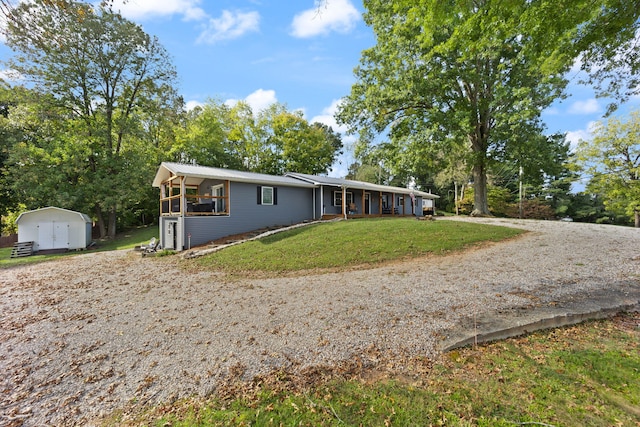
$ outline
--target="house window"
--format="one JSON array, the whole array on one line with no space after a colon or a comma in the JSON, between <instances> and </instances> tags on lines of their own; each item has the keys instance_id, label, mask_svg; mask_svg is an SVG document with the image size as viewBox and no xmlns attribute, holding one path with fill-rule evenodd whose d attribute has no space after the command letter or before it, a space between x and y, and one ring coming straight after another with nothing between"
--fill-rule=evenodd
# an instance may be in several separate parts
<instances>
[{"instance_id":1,"label":"house window","mask_svg":"<svg viewBox=\"0 0 640 427\"><path fill-rule=\"evenodd\" d=\"M262 186L258 186L257 196L257 203L261 205L277 205L277 188L275 187Z\"/></svg>"},{"instance_id":2,"label":"house window","mask_svg":"<svg viewBox=\"0 0 640 427\"><path fill-rule=\"evenodd\" d=\"M333 198L333 206L342 206L342 191L334 191ZM353 204L353 193L351 192L346 192L346 206L349 206L352 202Z\"/></svg>"}]
</instances>

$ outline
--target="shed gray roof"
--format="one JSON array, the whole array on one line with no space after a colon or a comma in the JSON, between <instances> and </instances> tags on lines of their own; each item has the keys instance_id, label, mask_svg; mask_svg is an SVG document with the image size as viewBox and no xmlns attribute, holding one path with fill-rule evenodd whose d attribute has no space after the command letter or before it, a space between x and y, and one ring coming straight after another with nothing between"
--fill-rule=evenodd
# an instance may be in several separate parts
<instances>
[{"instance_id":1,"label":"shed gray roof","mask_svg":"<svg viewBox=\"0 0 640 427\"><path fill-rule=\"evenodd\" d=\"M296 173L289 173L285 175L288 176L300 179L316 185L325 185L339 187L344 187L348 188L402 194L413 194L424 198L435 199L440 197L434 194L425 192L419 190L390 186L382 185L359 181L337 178L304 174Z\"/></svg>"},{"instance_id":2,"label":"shed gray roof","mask_svg":"<svg viewBox=\"0 0 640 427\"><path fill-rule=\"evenodd\" d=\"M284 176L278 176L249 172L187 164L167 162L163 162L159 168L153 182L153 187L159 187L162 183L170 178L174 175L188 177L192 182L187 181L188 184L198 184L205 179L215 179L232 181L273 185L279 185L295 187L312 188L316 186L305 181Z\"/></svg>"},{"instance_id":3,"label":"shed gray roof","mask_svg":"<svg viewBox=\"0 0 640 427\"><path fill-rule=\"evenodd\" d=\"M87 215L80 212L70 210L57 207L53 207L49 206L50 207L45 207L38 209L33 210L24 212L19 215L15 222L19 223L22 218L36 212L51 211L58 211L70 213L78 216L86 223L92 223L91 218Z\"/></svg>"}]
</instances>

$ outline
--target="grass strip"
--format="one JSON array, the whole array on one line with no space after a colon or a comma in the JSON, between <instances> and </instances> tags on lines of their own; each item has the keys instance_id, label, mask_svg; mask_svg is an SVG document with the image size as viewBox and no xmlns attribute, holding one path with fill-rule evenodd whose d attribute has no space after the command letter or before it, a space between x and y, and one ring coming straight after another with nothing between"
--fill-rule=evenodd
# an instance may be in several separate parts
<instances>
[{"instance_id":1,"label":"grass strip","mask_svg":"<svg viewBox=\"0 0 640 427\"><path fill-rule=\"evenodd\" d=\"M36 255L18 258L10 258L12 248L0 248L0 268L7 268L18 265L30 264L54 260L63 257L72 256L88 252L112 251L111 250L131 249L142 244L147 244L154 235L157 239L158 233L158 226L149 226L147 227L141 227L121 233L113 240L101 239L96 240L96 246L90 248L86 251L73 251L61 253Z\"/></svg>"},{"instance_id":2,"label":"grass strip","mask_svg":"<svg viewBox=\"0 0 640 427\"><path fill-rule=\"evenodd\" d=\"M451 351L422 371L413 370L411 364L401 373L391 373L373 381L364 380L371 377L367 372L337 373L327 380L316 377L306 385L292 379L281 372L273 374L275 379L251 384L230 394L224 389L220 390L224 396L213 396L206 400L188 399L150 409L145 413L126 419L118 415L106 421L106 425L146 425L182 427L215 426L362 426L502 426L527 425L562 426L638 426L640 422L640 313L620 314L612 319L588 322L578 325L539 332L490 344ZM381 366L372 368L378 372L389 364L381 360Z\"/></svg>"}]
</instances>

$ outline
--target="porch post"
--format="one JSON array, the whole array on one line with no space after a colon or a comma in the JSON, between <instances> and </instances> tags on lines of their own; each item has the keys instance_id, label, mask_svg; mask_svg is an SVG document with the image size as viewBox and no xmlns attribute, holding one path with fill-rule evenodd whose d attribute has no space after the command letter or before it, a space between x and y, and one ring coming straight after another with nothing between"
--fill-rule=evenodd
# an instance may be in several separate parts
<instances>
[{"instance_id":1,"label":"porch post","mask_svg":"<svg viewBox=\"0 0 640 427\"><path fill-rule=\"evenodd\" d=\"M166 183L162 183L160 187L160 205L159 207L161 217L164 212L163 211L163 200L166 196Z\"/></svg>"},{"instance_id":2,"label":"porch post","mask_svg":"<svg viewBox=\"0 0 640 427\"><path fill-rule=\"evenodd\" d=\"M185 216L186 206L185 207L186 186L186 177L182 176L180 180L180 210L181 216Z\"/></svg>"},{"instance_id":3,"label":"porch post","mask_svg":"<svg viewBox=\"0 0 640 427\"><path fill-rule=\"evenodd\" d=\"M320 189L320 199L321 213L320 218L322 219L323 216L325 212L324 207L323 195L324 191L324 188L321 184Z\"/></svg>"},{"instance_id":4,"label":"porch post","mask_svg":"<svg viewBox=\"0 0 640 427\"><path fill-rule=\"evenodd\" d=\"M343 186L342 189L342 213L344 217L344 219L347 219L346 202L346 186Z\"/></svg>"},{"instance_id":5,"label":"porch post","mask_svg":"<svg viewBox=\"0 0 640 427\"><path fill-rule=\"evenodd\" d=\"M412 214L414 217L416 213L415 210L415 196L413 192L410 195L411 203L412 209L411 207Z\"/></svg>"},{"instance_id":6,"label":"porch post","mask_svg":"<svg viewBox=\"0 0 640 427\"><path fill-rule=\"evenodd\" d=\"M392 215L395 215L396 205L396 194L394 193L392 193Z\"/></svg>"}]
</instances>

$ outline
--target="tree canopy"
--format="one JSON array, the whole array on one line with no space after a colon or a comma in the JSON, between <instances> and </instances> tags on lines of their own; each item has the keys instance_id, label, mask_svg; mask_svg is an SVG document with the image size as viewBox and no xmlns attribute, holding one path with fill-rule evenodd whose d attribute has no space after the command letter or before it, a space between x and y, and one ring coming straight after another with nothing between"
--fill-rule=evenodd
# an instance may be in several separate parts
<instances>
[{"instance_id":1,"label":"tree canopy","mask_svg":"<svg viewBox=\"0 0 640 427\"><path fill-rule=\"evenodd\" d=\"M471 171L474 183L474 214L490 214L487 199L487 172L492 162L507 158L525 164L534 152L524 147L557 142L544 137L540 115L543 109L562 96L567 82L565 74L578 58L582 58L585 69L594 71L599 52L613 59L620 50L612 43L630 40L635 33L640 7L630 8L629 2L601 0L597 2L572 0L560 4L546 0L471 1L407 0L365 0L365 22L372 27L377 39L376 45L365 51L355 72L356 81L338 113L339 121L349 125L352 132L359 132L361 139L370 144L380 135L388 134L392 144L401 147L411 146L414 153L418 146L433 145L438 147L423 153L455 153L463 158Z\"/></svg>"},{"instance_id":2,"label":"tree canopy","mask_svg":"<svg viewBox=\"0 0 640 427\"><path fill-rule=\"evenodd\" d=\"M605 205L610 211L621 214L633 219L636 227L640 227L640 111L632 112L627 122L614 117L609 119L606 123L598 123L594 130L594 137L592 141L580 141L577 152L577 159L586 175L590 177L587 187L587 191L602 197Z\"/></svg>"},{"instance_id":3,"label":"tree canopy","mask_svg":"<svg viewBox=\"0 0 640 427\"><path fill-rule=\"evenodd\" d=\"M318 123L309 124L299 112L289 111L285 105L276 103L261 111L255 113L246 102L239 102L232 107L216 100L211 100L204 105L190 112L184 130L179 133L179 143L173 147L174 159L185 162L194 162L204 165L280 175L291 171L313 174L327 173L342 148L342 142L339 134L335 133L331 127Z\"/></svg>"},{"instance_id":4,"label":"tree canopy","mask_svg":"<svg viewBox=\"0 0 640 427\"><path fill-rule=\"evenodd\" d=\"M70 0L23 2L11 9L7 25L7 45L17 54L7 62L9 67L20 73L39 95L30 111L22 110L41 126L17 146L13 154L14 176L15 189L21 192L24 199L42 203L44 195L38 196L36 188L40 185L51 201L61 201L67 207L91 211L97 220L103 235L115 236L118 209L134 204L146 192L158 159L160 116L172 117L183 105L175 93L174 84L176 74L170 58L157 39L146 34L140 27L108 9Z\"/></svg>"}]
</instances>

